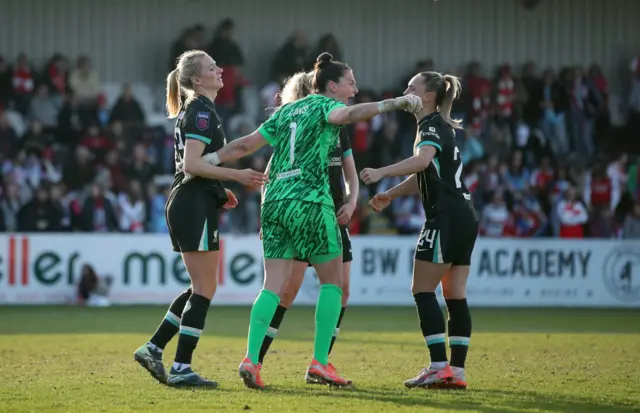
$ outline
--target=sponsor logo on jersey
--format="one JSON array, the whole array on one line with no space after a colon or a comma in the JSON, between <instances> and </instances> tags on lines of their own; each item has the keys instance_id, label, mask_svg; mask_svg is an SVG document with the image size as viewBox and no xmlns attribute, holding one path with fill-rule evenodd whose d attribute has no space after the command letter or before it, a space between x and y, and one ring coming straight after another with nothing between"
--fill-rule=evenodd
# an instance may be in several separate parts
<instances>
[{"instance_id":1,"label":"sponsor logo on jersey","mask_svg":"<svg viewBox=\"0 0 640 413\"><path fill-rule=\"evenodd\" d=\"M297 176L301 174L301 169L296 169L290 171L281 173L277 175L276 180L286 179L291 178Z\"/></svg>"},{"instance_id":2,"label":"sponsor logo on jersey","mask_svg":"<svg viewBox=\"0 0 640 413\"><path fill-rule=\"evenodd\" d=\"M329 166L342 166L342 158L340 157L333 157L330 159Z\"/></svg>"},{"instance_id":3,"label":"sponsor logo on jersey","mask_svg":"<svg viewBox=\"0 0 640 413\"><path fill-rule=\"evenodd\" d=\"M197 112L196 119L196 126L199 130L203 131L207 129L208 129L210 121L210 113L208 112Z\"/></svg>"},{"instance_id":4,"label":"sponsor logo on jersey","mask_svg":"<svg viewBox=\"0 0 640 413\"><path fill-rule=\"evenodd\" d=\"M439 135L437 133L433 132L423 132L425 131L420 132L420 134L421 137L432 136L436 138L436 139L440 139Z\"/></svg>"}]
</instances>

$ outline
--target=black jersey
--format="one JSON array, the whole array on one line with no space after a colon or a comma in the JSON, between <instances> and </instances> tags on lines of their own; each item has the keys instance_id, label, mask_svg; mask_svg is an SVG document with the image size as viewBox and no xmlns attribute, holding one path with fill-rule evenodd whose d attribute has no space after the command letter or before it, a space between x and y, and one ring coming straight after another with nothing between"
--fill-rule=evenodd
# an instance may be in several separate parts
<instances>
[{"instance_id":1,"label":"black jersey","mask_svg":"<svg viewBox=\"0 0 640 413\"><path fill-rule=\"evenodd\" d=\"M418 130L415 148L425 145L436 147L436 154L432 161L427 168L417 173L417 181L425 213L428 217L433 215L438 211L445 211L451 203L463 202L472 199L461 178L463 166L459 150L456 144L454 129L441 118L440 113L436 112L426 116L418 122Z\"/></svg>"},{"instance_id":2,"label":"black jersey","mask_svg":"<svg viewBox=\"0 0 640 413\"><path fill-rule=\"evenodd\" d=\"M214 153L226 145L226 137L220 121L215 110L214 102L203 96L197 95L195 97L187 100L177 118L174 133L174 143L176 170L172 189L185 185L201 186L203 189L210 190L219 194L224 194L224 188L220 180L213 180L201 177L196 177L183 184L185 175L183 169L185 143L187 139L195 139L206 143L202 155Z\"/></svg>"},{"instance_id":3,"label":"black jersey","mask_svg":"<svg viewBox=\"0 0 640 413\"><path fill-rule=\"evenodd\" d=\"M336 211L343 206L346 201L345 192L343 186L343 170L342 172L343 158L353 155L349 136L346 128L341 128L340 133L340 138L334 150L330 153L329 170L329 180L331 196L335 206Z\"/></svg>"}]
</instances>

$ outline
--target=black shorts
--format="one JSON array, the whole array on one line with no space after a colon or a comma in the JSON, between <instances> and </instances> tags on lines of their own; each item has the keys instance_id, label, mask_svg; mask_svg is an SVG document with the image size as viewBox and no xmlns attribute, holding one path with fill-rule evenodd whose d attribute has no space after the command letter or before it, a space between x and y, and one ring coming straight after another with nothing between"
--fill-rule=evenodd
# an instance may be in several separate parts
<instances>
[{"instance_id":1,"label":"black shorts","mask_svg":"<svg viewBox=\"0 0 640 413\"><path fill-rule=\"evenodd\" d=\"M428 218L424 225L417 243L415 255L415 260L437 263L449 263L453 265L470 265L471 258L478 232L479 223L477 213L470 204L462 203L459 205L451 205L446 211L438 212L432 217Z\"/></svg>"},{"instance_id":2,"label":"black shorts","mask_svg":"<svg viewBox=\"0 0 640 413\"><path fill-rule=\"evenodd\" d=\"M219 236L218 232L219 214L219 206L220 202L216 194L202 189L201 187L184 185L174 190L169 197L165 210L165 215L173 248L175 252L219 251Z\"/></svg>"},{"instance_id":3,"label":"black shorts","mask_svg":"<svg viewBox=\"0 0 640 413\"><path fill-rule=\"evenodd\" d=\"M340 232L342 244L343 258L343 263L351 262L353 260L352 253L352 248L349 234L348 230L346 226L340 226ZM310 267L312 265L306 260L302 260L294 258L295 261L308 263Z\"/></svg>"}]
</instances>

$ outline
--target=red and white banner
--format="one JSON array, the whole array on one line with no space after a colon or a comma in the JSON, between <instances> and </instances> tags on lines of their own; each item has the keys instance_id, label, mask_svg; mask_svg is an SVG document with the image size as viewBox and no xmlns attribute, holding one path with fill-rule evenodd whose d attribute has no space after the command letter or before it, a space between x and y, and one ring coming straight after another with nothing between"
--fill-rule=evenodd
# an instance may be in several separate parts
<instances>
[{"instance_id":1,"label":"red and white banner","mask_svg":"<svg viewBox=\"0 0 640 413\"><path fill-rule=\"evenodd\" d=\"M173 252L167 236L163 234L66 234L44 235L0 234L0 304L58 304L72 301L76 294L77 285L84 263L92 265L100 276L111 275L114 281L109 299L116 304L167 304L182 290L189 286L189 278L179 254ZM472 306L640 307L640 241L588 240L488 239L484 238L477 241L472 260L468 289L468 299ZM415 237L355 236L352 241L354 259L351 269L350 305L413 305L411 286ZM225 236L222 241L217 293L213 305L250 305L262 287L263 275L261 243L257 236ZM314 271L309 269L295 304L315 304L319 287Z\"/></svg>"}]
</instances>

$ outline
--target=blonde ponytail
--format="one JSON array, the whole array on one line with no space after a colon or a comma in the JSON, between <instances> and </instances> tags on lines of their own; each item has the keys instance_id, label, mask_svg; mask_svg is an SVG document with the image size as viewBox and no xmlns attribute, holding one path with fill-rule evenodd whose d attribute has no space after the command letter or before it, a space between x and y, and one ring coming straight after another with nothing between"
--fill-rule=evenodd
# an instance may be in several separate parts
<instances>
[{"instance_id":1,"label":"blonde ponytail","mask_svg":"<svg viewBox=\"0 0 640 413\"><path fill-rule=\"evenodd\" d=\"M166 96L166 108L169 115L169 118L173 118L177 117L180 111L181 98L181 94L178 75L178 69L172 70L167 77Z\"/></svg>"},{"instance_id":2,"label":"blonde ponytail","mask_svg":"<svg viewBox=\"0 0 640 413\"><path fill-rule=\"evenodd\" d=\"M199 50L190 50L182 54L178 59L176 68L167 75L166 96L166 107L170 118L174 118L178 116L181 108L181 94L184 92L188 99L193 98L194 92L192 78L199 76L201 69L201 61L203 57L207 56L206 52Z\"/></svg>"},{"instance_id":3,"label":"blonde ponytail","mask_svg":"<svg viewBox=\"0 0 640 413\"><path fill-rule=\"evenodd\" d=\"M453 128L458 129L463 129L461 119L451 119L451 112L453 101L459 97L461 92L461 85L459 79L456 77L448 74L443 76L446 90L445 95L439 106L439 113L443 120Z\"/></svg>"},{"instance_id":4,"label":"blonde ponytail","mask_svg":"<svg viewBox=\"0 0 640 413\"><path fill-rule=\"evenodd\" d=\"M280 94L280 104L282 105L296 101L305 97L311 93L312 85L312 73L298 72L286 80L286 81Z\"/></svg>"}]
</instances>

